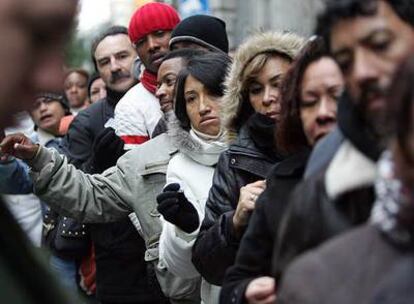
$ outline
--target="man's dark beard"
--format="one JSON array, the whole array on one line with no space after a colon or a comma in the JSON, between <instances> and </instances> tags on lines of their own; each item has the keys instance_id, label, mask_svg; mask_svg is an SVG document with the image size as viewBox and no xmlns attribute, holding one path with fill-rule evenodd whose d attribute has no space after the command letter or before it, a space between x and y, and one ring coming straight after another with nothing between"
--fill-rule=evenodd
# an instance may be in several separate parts
<instances>
[{"instance_id":1,"label":"man's dark beard","mask_svg":"<svg viewBox=\"0 0 414 304\"><path fill-rule=\"evenodd\" d=\"M389 125L387 122L387 111L386 107L379 109L376 111L370 110L369 107L370 100L378 98L385 99L386 97L386 93L384 89L376 82L369 82L361 87L362 93L358 103L356 103L355 108L360 117L367 128L378 140L382 142L389 134Z\"/></svg>"}]
</instances>

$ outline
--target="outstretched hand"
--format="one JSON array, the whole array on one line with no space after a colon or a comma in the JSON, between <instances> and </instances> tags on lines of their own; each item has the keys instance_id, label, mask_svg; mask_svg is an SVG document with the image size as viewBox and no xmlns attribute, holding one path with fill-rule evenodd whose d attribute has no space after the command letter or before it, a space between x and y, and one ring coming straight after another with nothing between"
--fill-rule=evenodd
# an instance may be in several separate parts
<instances>
[{"instance_id":1,"label":"outstretched hand","mask_svg":"<svg viewBox=\"0 0 414 304\"><path fill-rule=\"evenodd\" d=\"M0 144L0 150L1 160L5 160L9 156L13 156L20 159L25 160L29 160L33 159L36 155L39 148L38 145L32 143L28 137L21 133L15 133L17 134L12 134L4 137Z\"/></svg>"},{"instance_id":2,"label":"outstretched hand","mask_svg":"<svg viewBox=\"0 0 414 304\"><path fill-rule=\"evenodd\" d=\"M164 188L163 192L157 196L158 207L158 211L163 215L164 219L173 224L182 230L188 233L191 233L197 229L199 225L199 220L198 213L194 207L187 199L182 191L180 191L180 185L177 183L173 183Z\"/></svg>"}]
</instances>

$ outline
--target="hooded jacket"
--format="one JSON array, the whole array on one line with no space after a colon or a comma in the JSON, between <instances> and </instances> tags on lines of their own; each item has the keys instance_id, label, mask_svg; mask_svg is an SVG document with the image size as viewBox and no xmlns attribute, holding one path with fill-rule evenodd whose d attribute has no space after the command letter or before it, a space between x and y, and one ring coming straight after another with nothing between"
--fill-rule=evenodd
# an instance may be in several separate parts
<instances>
[{"instance_id":1,"label":"hooded jacket","mask_svg":"<svg viewBox=\"0 0 414 304\"><path fill-rule=\"evenodd\" d=\"M269 147L269 143L273 143L273 132L269 132L269 129L273 130L274 126L266 126L265 118L255 115L248 118L251 113L244 113L242 105L249 101L244 99L242 76L245 67L254 57L261 53L272 52L280 53L290 58L294 57L302 44L302 39L294 34L268 33L256 34L241 45L235 56L234 60L225 82L226 90L222 102L222 108L220 114L222 123L228 135L228 139L231 144L228 150L221 155L214 174L212 187L206 204L205 217L198 236L193 248L193 263L202 276L210 283L221 286L225 271L234 263L240 240L235 233L232 220L237 204L241 187L256 181L266 179L272 167L279 159L273 148ZM241 117L248 117L241 123L243 127L239 126ZM268 140L261 140L264 134ZM268 142L268 147L262 144Z\"/></svg>"}]
</instances>

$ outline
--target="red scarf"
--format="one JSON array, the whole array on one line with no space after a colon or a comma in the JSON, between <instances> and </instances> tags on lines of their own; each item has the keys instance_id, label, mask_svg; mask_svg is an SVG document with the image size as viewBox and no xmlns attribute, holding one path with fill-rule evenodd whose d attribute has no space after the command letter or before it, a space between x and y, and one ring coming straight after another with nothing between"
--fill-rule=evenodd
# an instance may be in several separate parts
<instances>
[{"instance_id":1,"label":"red scarf","mask_svg":"<svg viewBox=\"0 0 414 304\"><path fill-rule=\"evenodd\" d=\"M153 94L155 95L156 90L157 86L157 75L150 72L146 69L145 69L142 76L140 80L144 87Z\"/></svg>"}]
</instances>

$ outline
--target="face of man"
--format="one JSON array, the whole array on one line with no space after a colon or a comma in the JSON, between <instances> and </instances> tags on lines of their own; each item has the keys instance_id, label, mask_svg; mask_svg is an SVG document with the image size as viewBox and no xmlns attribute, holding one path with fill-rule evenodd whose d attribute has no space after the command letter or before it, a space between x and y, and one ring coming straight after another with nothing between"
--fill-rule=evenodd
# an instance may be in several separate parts
<instances>
[{"instance_id":1,"label":"face of man","mask_svg":"<svg viewBox=\"0 0 414 304\"><path fill-rule=\"evenodd\" d=\"M132 74L132 67L134 60L137 55L135 50L132 45L128 36L123 34L114 35L105 37L98 45L95 51L95 58L98 71L107 88L117 92L125 92L135 84L136 82Z\"/></svg>"},{"instance_id":2,"label":"face of man","mask_svg":"<svg viewBox=\"0 0 414 304\"><path fill-rule=\"evenodd\" d=\"M157 78L157 88L156 95L159 100L161 106L161 110L164 112L171 110L173 106L174 92L175 85L178 73L184 68L184 60L178 57L177 58L173 58L163 61L158 71Z\"/></svg>"},{"instance_id":3,"label":"face of man","mask_svg":"<svg viewBox=\"0 0 414 304\"><path fill-rule=\"evenodd\" d=\"M2 0L0 6L0 32L3 42L0 46L0 65L3 71L0 75L0 128L13 124L12 114L29 108L39 91L55 91L62 90L64 56L63 47L69 32L76 9L77 1L59 0Z\"/></svg>"},{"instance_id":4,"label":"face of man","mask_svg":"<svg viewBox=\"0 0 414 304\"><path fill-rule=\"evenodd\" d=\"M343 71L348 91L359 112L369 127L380 136L384 119L386 106L385 94L390 84L394 72L399 63L414 50L414 30L410 25L402 21L389 4L383 1L379 1L376 13L371 16L359 16L355 18L339 20L333 27L331 33L331 47L334 57Z\"/></svg>"},{"instance_id":5,"label":"face of man","mask_svg":"<svg viewBox=\"0 0 414 304\"><path fill-rule=\"evenodd\" d=\"M146 69L152 73L156 74L164 56L165 56L169 49L169 43L171 36L171 31L155 31L148 34L144 37L136 42L135 45L138 55Z\"/></svg>"}]
</instances>

